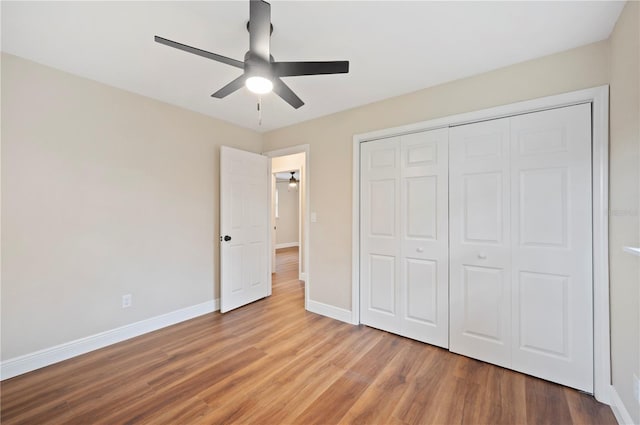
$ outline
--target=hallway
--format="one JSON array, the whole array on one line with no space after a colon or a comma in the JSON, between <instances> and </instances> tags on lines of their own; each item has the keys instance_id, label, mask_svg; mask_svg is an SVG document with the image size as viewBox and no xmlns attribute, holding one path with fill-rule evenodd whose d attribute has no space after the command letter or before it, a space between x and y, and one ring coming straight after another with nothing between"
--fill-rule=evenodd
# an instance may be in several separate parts
<instances>
[{"instance_id":1,"label":"hallway","mask_svg":"<svg viewBox=\"0 0 640 425\"><path fill-rule=\"evenodd\" d=\"M283 283L282 280L297 280L299 267L299 247L290 247L288 248L276 249L276 268L274 272L278 277L274 276L274 286L277 283Z\"/></svg>"}]
</instances>

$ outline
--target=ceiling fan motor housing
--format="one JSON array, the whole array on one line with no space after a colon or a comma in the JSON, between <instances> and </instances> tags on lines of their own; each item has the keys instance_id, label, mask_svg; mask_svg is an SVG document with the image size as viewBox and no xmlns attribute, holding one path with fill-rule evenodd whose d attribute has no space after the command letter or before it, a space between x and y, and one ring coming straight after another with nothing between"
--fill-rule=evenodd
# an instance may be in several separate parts
<instances>
[{"instance_id":1,"label":"ceiling fan motor housing","mask_svg":"<svg viewBox=\"0 0 640 425\"><path fill-rule=\"evenodd\" d=\"M247 31L250 32L250 21L247 21L246 26ZM273 28L273 24L270 24L270 35L272 35L274 27Z\"/></svg>"},{"instance_id":2,"label":"ceiling fan motor housing","mask_svg":"<svg viewBox=\"0 0 640 425\"><path fill-rule=\"evenodd\" d=\"M255 54L249 51L245 54L244 61L244 72L247 77L256 76L265 77L263 78L272 79L273 77L271 69L271 63L258 55ZM272 55L269 59L273 60Z\"/></svg>"}]
</instances>

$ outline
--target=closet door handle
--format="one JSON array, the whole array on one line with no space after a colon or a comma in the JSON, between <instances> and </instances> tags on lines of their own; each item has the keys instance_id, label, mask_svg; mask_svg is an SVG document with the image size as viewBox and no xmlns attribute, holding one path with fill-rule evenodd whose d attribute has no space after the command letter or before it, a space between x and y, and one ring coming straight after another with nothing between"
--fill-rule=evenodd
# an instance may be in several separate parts
<instances>
[{"instance_id":1,"label":"closet door handle","mask_svg":"<svg viewBox=\"0 0 640 425\"><path fill-rule=\"evenodd\" d=\"M420 247L419 247L415 250L419 253L423 253L424 252L424 248Z\"/></svg>"},{"instance_id":2,"label":"closet door handle","mask_svg":"<svg viewBox=\"0 0 640 425\"><path fill-rule=\"evenodd\" d=\"M478 254L478 258L483 260L486 259L487 259L487 254L483 252L479 253Z\"/></svg>"}]
</instances>

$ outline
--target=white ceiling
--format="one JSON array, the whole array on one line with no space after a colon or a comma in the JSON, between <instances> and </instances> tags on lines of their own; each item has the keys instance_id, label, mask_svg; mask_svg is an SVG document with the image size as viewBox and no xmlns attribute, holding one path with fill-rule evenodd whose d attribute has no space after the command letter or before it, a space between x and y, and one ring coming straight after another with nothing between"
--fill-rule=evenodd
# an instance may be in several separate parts
<instances>
[{"instance_id":1,"label":"white ceiling","mask_svg":"<svg viewBox=\"0 0 640 425\"><path fill-rule=\"evenodd\" d=\"M350 60L350 73L341 75L290 77L282 79L307 103L296 111L274 94L264 96L262 126L258 125L255 96L244 88L222 100L211 98L211 94L241 74L241 70L155 43L152 38L156 35L240 60L248 49L248 0L236 1L138 1L20 2L2 1L2 50L50 66L259 131L266 131L516 63L605 39L609 36L624 3L615 1L587 2L579 1L527 2L325 1L272 1L273 30L271 50L276 60Z\"/></svg>"}]
</instances>

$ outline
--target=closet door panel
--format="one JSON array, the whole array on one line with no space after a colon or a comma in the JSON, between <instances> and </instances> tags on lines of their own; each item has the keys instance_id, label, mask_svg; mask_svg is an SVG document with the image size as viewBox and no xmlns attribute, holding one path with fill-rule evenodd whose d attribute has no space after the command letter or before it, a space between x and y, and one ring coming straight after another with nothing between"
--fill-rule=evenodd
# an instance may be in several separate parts
<instances>
[{"instance_id":1,"label":"closet door panel","mask_svg":"<svg viewBox=\"0 0 640 425\"><path fill-rule=\"evenodd\" d=\"M503 309L502 294L505 284L504 270L500 268L469 266L463 266L463 291L462 314L464 315L465 333L476 338L499 344L505 344L505 337L502 324L503 318Z\"/></svg>"},{"instance_id":2,"label":"closet door panel","mask_svg":"<svg viewBox=\"0 0 640 425\"><path fill-rule=\"evenodd\" d=\"M421 177L410 177L404 179L406 203L406 209L404 218L405 234L408 239L419 241L437 241L438 209L437 195L438 185L438 180L437 176L423 176Z\"/></svg>"},{"instance_id":3,"label":"closet door panel","mask_svg":"<svg viewBox=\"0 0 640 425\"><path fill-rule=\"evenodd\" d=\"M448 181L447 177L448 155L448 129L441 129L401 136L401 165L400 169L402 218L400 247L403 264L400 273L402 292L402 335L443 347L448 347L448 211Z\"/></svg>"},{"instance_id":4,"label":"closet door panel","mask_svg":"<svg viewBox=\"0 0 640 425\"><path fill-rule=\"evenodd\" d=\"M513 117L511 125L512 177L511 197L512 201L513 303L513 368L546 379L589 392L593 392L592 260L591 213L591 105L585 104Z\"/></svg>"},{"instance_id":5,"label":"closet door panel","mask_svg":"<svg viewBox=\"0 0 640 425\"><path fill-rule=\"evenodd\" d=\"M405 259L405 268L404 272L407 292L406 293L406 310L405 315L407 319L433 326L437 326L438 322L438 307L437 303L438 289L438 281L437 277L438 271L437 262L431 260Z\"/></svg>"},{"instance_id":6,"label":"closet door panel","mask_svg":"<svg viewBox=\"0 0 640 425\"><path fill-rule=\"evenodd\" d=\"M400 195L399 182L400 148L398 138L391 138L361 144L361 252L361 284L360 288L361 308L361 322L390 332L399 333L401 329L401 315L398 308L400 303L399 270L401 263L399 256L399 210Z\"/></svg>"},{"instance_id":7,"label":"closet door panel","mask_svg":"<svg viewBox=\"0 0 640 425\"><path fill-rule=\"evenodd\" d=\"M504 207L503 191L504 183L503 171L482 172L466 173L462 175L462 184L463 224L462 241L469 244L485 244L499 246L504 242L503 228L502 224L504 219L503 211Z\"/></svg>"},{"instance_id":8,"label":"closet door panel","mask_svg":"<svg viewBox=\"0 0 640 425\"><path fill-rule=\"evenodd\" d=\"M361 323L442 347L448 347L448 208L447 149L448 129L442 129L363 143L361 150Z\"/></svg>"},{"instance_id":9,"label":"closet door panel","mask_svg":"<svg viewBox=\"0 0 640 425\"><path fill-rule=\"evenodd\" d=\"M449 148L450 230L450 349L455 352L503 366L509 367L511 360L510 346L511 334L511 273L509 213L509 119L501 119L450 128Z\"/></svg>"},{"instance_id":10,"label":"closet door panel","mask_svg":"<svg viewBox=\"0 0 640 425\"><path fill-rule=\"evenodd\" d=\"M370 295L368 299L368 307L371 312L377 312L393 316L396 315L395 301L396 283L396 260L394 256L372 254L369 256L370 286Z\"/></svg>"}]
</instances>

